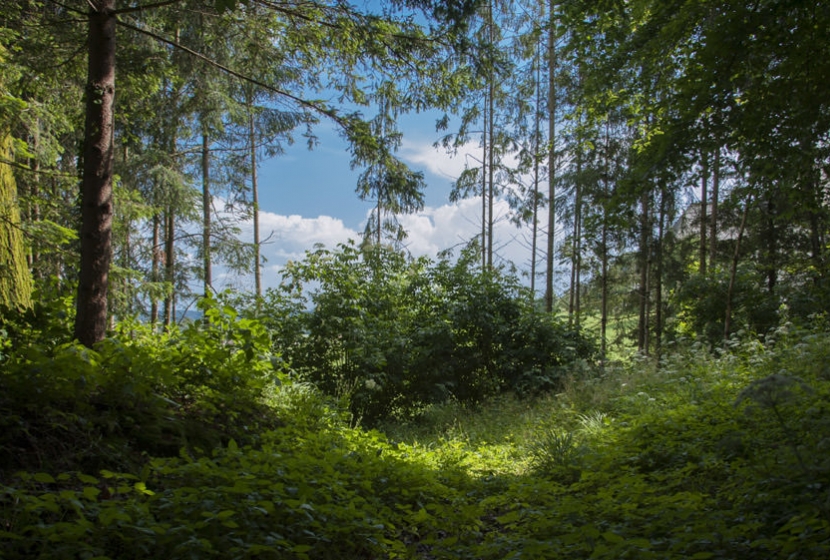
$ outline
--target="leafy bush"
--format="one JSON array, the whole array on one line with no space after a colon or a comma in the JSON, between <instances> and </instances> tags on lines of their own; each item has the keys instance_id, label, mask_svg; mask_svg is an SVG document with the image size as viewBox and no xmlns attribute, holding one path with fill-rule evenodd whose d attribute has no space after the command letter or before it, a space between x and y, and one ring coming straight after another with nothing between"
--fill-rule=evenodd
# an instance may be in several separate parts
<instances>
[{"instance_id":1,"label":"leafy bush","mask_svg":"<svg viewBox=\"0 0 830 560\"><path fill-rule=\"evenodd\" d=\"M270 291L258 314L274 335L274 344L300 378L314 383L327 394L347 399L355 420L372 425L389 417L404 418L416 414L429 404L451 400L474 405L499 392L512 391L529 396L558 388L564 365L592 356L593 348L585 337L533 308L529 295L514 278L499 271L480 270L474 255L465 253L456 261L442 260L435 264L424 258L412 260L389 248L375 246L364 251L348 244L333 252L321 249L287 268L281 291Z\"/></svg>"},{"instance_id":2,"label":"leafy bush","mask_svg":"<svg viewBox=\"0 0 830 560\"><path fill-rule=\"evenodd\" d=\"M149 326L129 323L121 324L120 331L90 350L73 341L52 347L49 336L44 344L33 337L29 343L7 351L0 374L0 463L5 468L21 467L54 468L69 465L94 469L111 456L117 459L106 466L127 467L140 459L142 451L158 455L176 455L183 446L208 450L232 437L244 442L255 442L261 429L273 426L277 419L262 401L265 390L282 376L280 361L270 354L270 339L264 327L253 320L241 318L231 309L207 301L202 303L205 319L162 334L153 332Z\"/></svg>"}]
</instances>

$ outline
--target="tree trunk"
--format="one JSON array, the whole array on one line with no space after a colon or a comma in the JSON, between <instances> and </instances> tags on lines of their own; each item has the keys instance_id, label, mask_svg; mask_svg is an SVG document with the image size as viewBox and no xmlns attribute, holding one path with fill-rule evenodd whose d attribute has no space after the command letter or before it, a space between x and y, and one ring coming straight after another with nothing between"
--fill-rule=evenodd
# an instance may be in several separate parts
<instances>
[{"instance_id":1,"label":"tree trunk","mask_svg":"<svg viewBox=\"0 0 830 560\"><path fill-rule=\"evenodd\" d=\"M32 172L32 178L29 192L32 202L28 214L28 218L31 223L36 224L41 221L41 214L39 200L41 196L40 181L40 160L37 155L40 148L40 120L38 117L35 121L35 128L31 140L30 151L35 155L30 160L30 165ZM34 273L36 277L42 277L41 270L37 267L40 257L36 247L32 247L27 257L29 267Z\"/></svg>"},{"instance_id":2,"label":"tree trunk","mask_svg":"<svg viewBox=\"0 0 830 560\"><path fill-rule=\"evenodd\" d=\"M608 229L607 208L603 207L603 214L601 240L601 308L600 327L601 349L601 358L604 362L607 350L608 299L608 271L609 267L608 250Z\"/></svg>"},{"instance_id":3,"label":"tree trunk","mask_svg":"<svg viewBox=\"0 0 830 560\"><path fill-rule=\"evenodd\" d=\"M535 299L536 293L536 277L538 229L539 189L540 168L539 153L541 126L540 112L541 104L541 55L537 45L534 63L535 63L535 88L536 92L535 99L533 154L534 162L533 174L532 213L531 269L530 285L531 297Z\"/></svg>"},{"instance_id":4,"label":"tree trunk","mask_svg":"<svg viewBox=\"0 0 830 560\"><path fill-rule=\"evenodd\" d=\"M494 177L494 106L494 85L491 77L490 83L489 104L490 124L488 132L489 136L488 147L488 192L487 196L488 200L488 225L487 254L487 265L488 269L493 269L493 252L494 230L494 200L495 196Z\"/></svg>"},{"instance_id":5,"label":"tree trunk","mask_svg":"<svg viewBox=\"0 0 830 560\"><path fill-rule=\"evenodd\" d=\"M601 306L600 327L601 349L601 358L604 364L606 358L607 344L608 302L608 271L609 267L608 250L608 216L611 197L610 178L610 118L606 121L605 140L605 152L603 186L602 223L600 254L601 260Z\"/></svg>"},{"instance_id":6,"label":"tree trunk","mask_svg":"<svg viewBox=\"0 0 830 560\"><path fill-rule=\"evenodd\" d=\"M699 228L700 233L699 250L699 273L704 277L707 272L707 208L708 204L707 200L708 196L707 190L708 178L708 153L704 151L702 155L701 182L701 196L699 216L700 221Z\"/></svg>"},{"instance_id":7,"label":"tree trunk","mask_svg":"<svg viewBox=\"0 0 830 560\"><path fill-rule=\"evenodd\" d=\"M751 200L751 196L747 201L745 206L733 256L729 282L726 300L726 308L724 324L724 340L728 340L731 331L732 305L733 295L737 272L741 242L745 231Z\"/></svg>"},{"instance_id":8,"label":"tree trunk","mask_svg":"<svg viewBox=\"0 0 830 560\"><path fill-rule=\"evenodd\" d=\"M575 191L574 214L573 249L572 262L571 290L570 323L578 328L580 324L580 314L581 310L580 299L581 256L582 248L582 191L581 187L582 163L582 157L581 149L578 149L576 156L576 178Z\"/></svg>"},{"instance_id":9,"label":"tree trunk","mask_svg":"<svg viewBox=\"0 0 830 560\"><path fill-rule=\"evenodd\" d=\"M487 259L487 253L486 249L487 245L487 187L487 138L488 116L488 106L487 99L484 99L483 129L482 137L483 143L481 195L482 199L481 252L482 262L482 269L486 269Z\"/></svg>"},{"instance_id":10,"label":"tree trunk","mask_svg":"<svg viewBox=\"0 0 830 560\"><path fill-rule=\"evenodd\" d=\"M158 284L160 277L160 271L162 258L161 239L161 216L157 211L153 216L152 243L152 258L151 281ZM158 298L154 289L151 293L151 305L150 322L152 326L159 321L159 311Z\"/></svg>"},{"instance_id":11,"label":"tree trunk","mask_svg":"<svg viewBox=\"0 0 830 560\"><path fill-rule=\"evenodd\" d=\"M105 337L107 324L108 277L112 251L112 226L113 204L112 198L113 164L113 111L115 88L115 73L116 31L115 0L89 0L92 10L89 16L88 43L88 69L84 150L84 163L81 202L80 266L75 327L75 337L86 346L91 347Z\"/></svg>"},{"instance_id":12,"label":"tree trunk","mask_svg":"<svg viewBox=\"0 0 830 560\"><path fill-rule=\"evenodd\" d=\"M649 279L650 257L650 207L649 192L646 188L641 197L640 253L639 257L640 263L640 281L638 290L639 304L638 350L645 355L649 355Z\"/></svg>"},{"instance_id":13,"label":"tree trunk","mask_svg":"<svg viewBox=\"0 0 830 560\"><path fill-rule=\"evenodd\" d=\"M207 133L203 131L202 138L202 176L203 190L202 194L203 214L203 256L204 284L203 288L205 297L208 297L212 291L212 265L211 242L211 205L210 182L210 154L209 141Z\"/></svg>"},{"instance_id":14,"label":"tree trunk","mask_svg":"<svg viewBox=\"0 0 830 560\"><path fill-rule=\"evenodd\" d=\"M12 310L21 310L32 306L32 280L28 266L21 227L20 209L18 204L16 184L11 166L0 163L0 264L0 307ZM14 157L11 153L12 139L9 135L0 139L0 158L10 160Z\"/></svg>"},{"instance_id":15,"label":"tree trunk","mask_svg":"<svg viewBox=\"0 0 830 560\"><path fill-rule=\"evenodd\" d=\"M710 217L710 239L709 260L710 266L714 265L717 253L718 237L718 213L720 178L720 148L715 150L712 174L711 212Z\"/></svg>"},{"instance_id":16,"label":"tree trunk","mask_svg":"<svg viewBox=\"0 0 830 560\"><path fill-rule=\"evenodd\" d=\"M168 327L175 321L174 314L175 276L175 260L174 255L175 247L174 243L175 225L175 213L172 204L169 204L165 217L165 260L164 264L165 276L165 280L168 284L169 291L164 301L164 326Z\"/></svg>"},{"instance_id":17,"label":"tree trunk","mask_svg":"<svg viewBox=\"0 0 830 560\"><path fill-rule=\"evenodd\" d=\"M663 323L664 323L663 312L663 276L664 238L667 208L667 195L665 187L661 186L657 241L656 248L656 268L655 275L656 279L655 292L655 327L654 331L655 345L655 354L659 357L662 351Z\"/></svg>"},{"instance_id":18,"label":"tree trunk","mask_svg":"<svg viewBox=\"0 0 830 560\"><path fill-rule=\"evenodd\" d=\"M255 120L254 122L253 108L249 105L249 135L251 166L251 182L253 209L253 227L255 282L255 295L259 299L262 295L261 241L260 234L259 211L258 178L257 164Z\"/></svg>"},{"instance_id":19,"label":"tree trunk","mask_svg":"<svg viewBox=\"0 0 830 560\"><path fill-rule=\"evenodd\" d=\"M495 157L494 146L495 134L494 136L495 108L495 77L493 68L491 64L489 71L488 98L489 125L487 146L488 150L486 156L488 160L488 189L487 193L488 203L488 214L487 259L487 269L493 269L493 262L494 220L494 200L495 196L494 175L495 168L494 161ZM493 0L490 0L488 8L488 35L490 43L494 44L495 35L494 28Z\"/></svg>"},{"instance_id":20,"label":"tree trunk","mask_svg":"<svg viewBox=\"0 0 830 560\"><path fill-rule=\"evenodd\" d=\"M549 7L548 52L548 62L549 72L548 81L549 93L548 113L549 123L549 149L548 158L549 162L548 183L548 219L546 269L545 307L548 314L553 312L554 289L555 235L555 195L556 161L555 145L556 135L556 101L557 101L555 76L556 72L556 39L555 2L550 0Z\"/></svg>"}]
</instances>

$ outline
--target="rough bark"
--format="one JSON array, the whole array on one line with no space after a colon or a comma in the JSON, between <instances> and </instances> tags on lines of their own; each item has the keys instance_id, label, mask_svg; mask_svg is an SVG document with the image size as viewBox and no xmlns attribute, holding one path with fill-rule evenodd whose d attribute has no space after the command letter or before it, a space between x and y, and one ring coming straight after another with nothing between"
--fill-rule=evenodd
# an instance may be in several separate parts
<instances>
[{"instance_id":1,"label":"rough bark","mask_svg":"<svg viewBox=\"0 0 830 560\"><path fill-rule=\"evenodd\" d=\"M31 306L32 282L23 241L20 212L17 200L16 183L10 166L0 162L0 306L11 309L23 309ZM11 137L0 138L0 160L11 160Z\"/></svg>"},{"instance_id":2,"label":"rough bark","mask_svg":"<svg viewBox=\"0 0 830 560\"><path fill-rule=\"evenodd\" d=\"M106 337L108 302L108 280L112 249L112 224L113 208L112 193L113 171L113 112L115 88L116 17L115 12L115 0L90 0L91 11L89 17L88 42L88 74L86 96L86 111L83 176L81 198L80 268L75 327L75 337L89 348Z\"/></svg>"}]
</instances>

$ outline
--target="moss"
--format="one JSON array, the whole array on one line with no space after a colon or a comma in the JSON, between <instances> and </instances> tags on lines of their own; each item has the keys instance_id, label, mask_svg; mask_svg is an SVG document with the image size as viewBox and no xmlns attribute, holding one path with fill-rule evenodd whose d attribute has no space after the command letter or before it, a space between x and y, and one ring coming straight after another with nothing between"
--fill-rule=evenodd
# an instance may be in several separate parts
<instances>
[{"instance_id":1,"label":"moss","mask_svg":"<svg viewBox=\"0 0 830 560\"><path fill-rule=\"evenodd\" d=\"M32 307L32 279L26 262L19 210L16 193L16 186L11 166L5 162L12 159L12 140L9 135L0 140L0 308L19 309Z\"/></svg>"}]
</instances>

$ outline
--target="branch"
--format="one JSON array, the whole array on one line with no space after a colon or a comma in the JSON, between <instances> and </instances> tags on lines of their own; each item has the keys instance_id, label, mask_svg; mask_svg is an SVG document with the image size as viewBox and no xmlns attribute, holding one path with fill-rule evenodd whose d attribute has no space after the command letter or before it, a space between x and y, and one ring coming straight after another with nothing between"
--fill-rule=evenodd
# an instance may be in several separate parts
<instances>
[{"instance_id":1,"label":"branch","mask_svg":"<svg viewBox=\"0 0 830 560\"><path fill-rule=\"evenodd\" d=\"M115 15L130 13L147 9L152 9L162 7L183 1L184 0L163 0L158 2L150 4L137 6L121 9L114 11Z\"/></svg>"},{"instance_id":2,"label":"branch","mask_svg":"<svg viewBox=\"0 0 830 560\"><path fill-rule=\"evenodd\" d=\"M301 106L328 117L345 130L350 130L350 123L338 115L334 109L322 107L313 102L301 98L243 74L219 63L209 57L179 43L147 30L125 22L119 19L116 23L137 32L141 33L173 47L181 50L226 73L244 81L290 99Z\"/></svg>"},{"instance_id":3,"label":"branch","mask_svg":"<svg viewBox=\"0 0 830 560\"><path fill-rule=\"evenodd\" d=\"M0 157L0 164L4 164L31 174L42 175L52 177L60 177L76 179L79 177L74 174L65 172L49 170L36 170L27 165L19 163L15 161Z\"/></svg>"}]
</instances>

